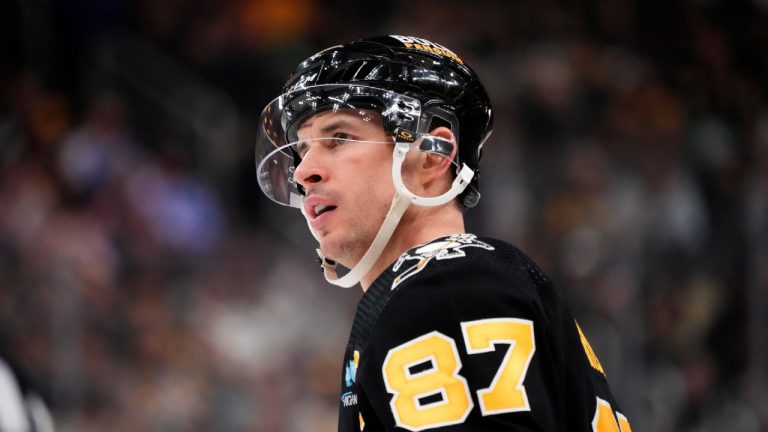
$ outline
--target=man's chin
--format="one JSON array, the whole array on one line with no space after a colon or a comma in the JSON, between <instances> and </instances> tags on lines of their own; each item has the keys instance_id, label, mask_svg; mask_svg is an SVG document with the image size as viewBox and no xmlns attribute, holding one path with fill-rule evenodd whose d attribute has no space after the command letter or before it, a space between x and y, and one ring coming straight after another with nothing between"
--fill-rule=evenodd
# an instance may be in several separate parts
<instances>
[{"instance_id":1,"label":"man's chin","mask_svg":"<svg viewBox=\"0 0 768 432\"><path fill-rule=\"evenodd\" d=\"M341 257L339 253L339 248L335 245L333 241L329 241L328 236L316 236L319 243L318 247L326 258L335 262L341 263L339 260Z\"/></svg>"},{"instance_id":2,"label":"man's chin","mask_svg":"<svg viewBox=\"0 0 768 432\"><path fill-rule=\"evenodd\" d=\"M356 259L350 256L348 249L338 242L326 237L320 237L319 247L325 257L326 258L335 262L347 268L351 268L358 262L360 257Z\"/></svg>"}]
</instances>

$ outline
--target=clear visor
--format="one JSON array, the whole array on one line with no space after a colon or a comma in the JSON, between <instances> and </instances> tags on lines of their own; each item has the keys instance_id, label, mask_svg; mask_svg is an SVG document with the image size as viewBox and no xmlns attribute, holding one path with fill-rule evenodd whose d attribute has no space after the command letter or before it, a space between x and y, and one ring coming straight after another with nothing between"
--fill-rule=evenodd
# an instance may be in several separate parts
<instances>
[{"instance_id":1,"label":"clear visor","mask_svg":"<svg viewBox=\"0 0 768 432\"><path fill-rule=\"evenodd\" d=\"M394 139L386 141L369 141L332 137L318 137L289 143L275 149L261 158L257 157L257 173L259 185L267 197L280 204L298 208L302 206L304 192L302 186L294 177L295 172L302 160L302 155L313 150L309 148L318 147L327 155L332 155L340 146L357 145L394 145Z\"/></svg>"},{"instance_id":2,"label":"clear visor","mask_svg":"<svg viewBox=\"0 0 768 432\"><path fill-rule=\"evenodd\" d=\"M345 150L337 150L340 146L359 145L389 145L390 149L394 150L394 136L389 140L373 141L334 137L320 137L301 140L278 147L263 157L257 160L257 172L259 185L264 193L275 202L292 207L301 208L304 195L303 188L294 176L296 169L302 161L302 157L309 151L320 151L332 157L333 153L341 154ZM446 158L450 158L453 152L453 142L437 139L427 135L422 135L414 142L408 144L409 151L415 151L428 152ZM459 167L455 160L451 160L457 173ZM322 150L309 150L314 147L322 148Z\"/></svg>"},{"instance_id":3,"label":"clear visor","mask_svg":"<svg viewBox=\"0 0 768 432\"><path fill-rule=\"evenodd\" d=\"M418 144L424 140L414 140L420 132L421 106L418 100L390 91L364 86L336 85L322 85L302 89L282 95L271 102L264 110L260 120L256 148L256 161L258 183L264 194L277 203L300 208L303 200L303 192L293 175L303 156L311 146L319 146L329 151L341 145L394 144L396 133L400 141L414 141ZM308 120L321 113L335 115L336 119L332 121L324 120L322 127L306 127ZM433 144L424 144L424 150L440 147L438 153L445 153L445 144ZM374 125L379 132L373 140L363 131Z\"/></svg>"}]
</instances>

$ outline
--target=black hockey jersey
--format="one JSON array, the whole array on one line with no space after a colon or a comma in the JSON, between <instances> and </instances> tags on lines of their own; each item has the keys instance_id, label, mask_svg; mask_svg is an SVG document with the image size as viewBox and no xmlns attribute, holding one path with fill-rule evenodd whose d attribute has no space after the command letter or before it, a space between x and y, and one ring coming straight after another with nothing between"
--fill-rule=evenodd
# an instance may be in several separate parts
<instances>
[{"instance_id":1,"label":"black hockey jersey","mask_svg":"<svg viewBox=\"0 0 768 432\"><path fill-rule=\"evenodd\" d=\"M577 324L549 281L528 257L511 245L492 239L479 239L471 234L458 234L439 239L407 251L370 286L359 303L345 356L341 390L339 431L412 431L567 431L630 432L630 426L610 392L603 369Z\"/></svg>"}]
</instances>

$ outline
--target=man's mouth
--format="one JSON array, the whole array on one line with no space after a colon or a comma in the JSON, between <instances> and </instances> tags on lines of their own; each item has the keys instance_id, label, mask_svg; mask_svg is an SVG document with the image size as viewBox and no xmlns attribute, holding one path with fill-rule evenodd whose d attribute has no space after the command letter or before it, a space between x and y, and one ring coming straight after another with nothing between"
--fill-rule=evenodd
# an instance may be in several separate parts
<instances>
[{"instance_id":1,"label":"man's mouth","mask_svg":"<svg viewBox=\"0 0 768 432\"><path fill-rule=\"evenodd\" d=\"M330 200L316 196L311 196L304 200L303 212L308 221L311 228L315 230L321 229L331 215L332 212L337 209L337 206Z\"/></svg>"},{"instance_id":2,"label":"man's mouth","mask_svg":"<svg viewBox=\"0 0 768 432\"><path fill-rule=\"evenodd\" d=\"M320 204L313 207L313 209L314 217L318 217L323 214L325 213L336 209L336 206L330 205Z\"/></svg>"},{"instance_id":3,"label":"man's mouth","mask_svg":"<svg viewBox=\"0 0 768 432\"><path fill-rule=\"evenodd\" d=\"M321 230L331 216L333 212L337 207L333 205L325 204L318 204L310 207L308 220L310 227L314 230Z\"/></svg>"}]
</instances>

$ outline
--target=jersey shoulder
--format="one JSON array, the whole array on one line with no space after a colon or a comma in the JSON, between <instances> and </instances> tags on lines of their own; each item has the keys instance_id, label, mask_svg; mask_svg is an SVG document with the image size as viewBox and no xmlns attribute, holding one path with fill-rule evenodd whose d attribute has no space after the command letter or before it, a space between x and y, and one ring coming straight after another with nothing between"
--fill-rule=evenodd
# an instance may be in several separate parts
<instances>
[{"instance_id":1,"label":"jersey shoulder","mask_svg":"<svg viewBox=\"0 0 768 432\"><path fill-rule=\"evenodd\" d=\"M525 254L510 244L490 238L481 238L471 234L459 234L441 238L407 251L369 288L360 304L365 313L359 321L369 324L367 335L375 328L379 337L388 338L383 334L401 337L411 337L428 330L447 331L461 322L500 317L512 317L534 321L547 331L553 322L562 318L563 304L550 282Z\"/></svg>"},{"instance_id":2,"label":"jersey shoulder","mask_svg":"<svg viewBox=\"0 0 768 432\"><path fill-rule=\"evenodd\" d=\"M410 298L427 297L433 305L443 300L452 302L465 300L472 303L497 302L502 299L514 303L519 307L536 305L553 300L554 290L549 280L533 261L515 246L496 239L479 237L472 234L458 234L438 239L412 249L403 254L391 267L391 290L395 291L391 297L394 302L401 296Z\"/></svg>"}]
</instances>

